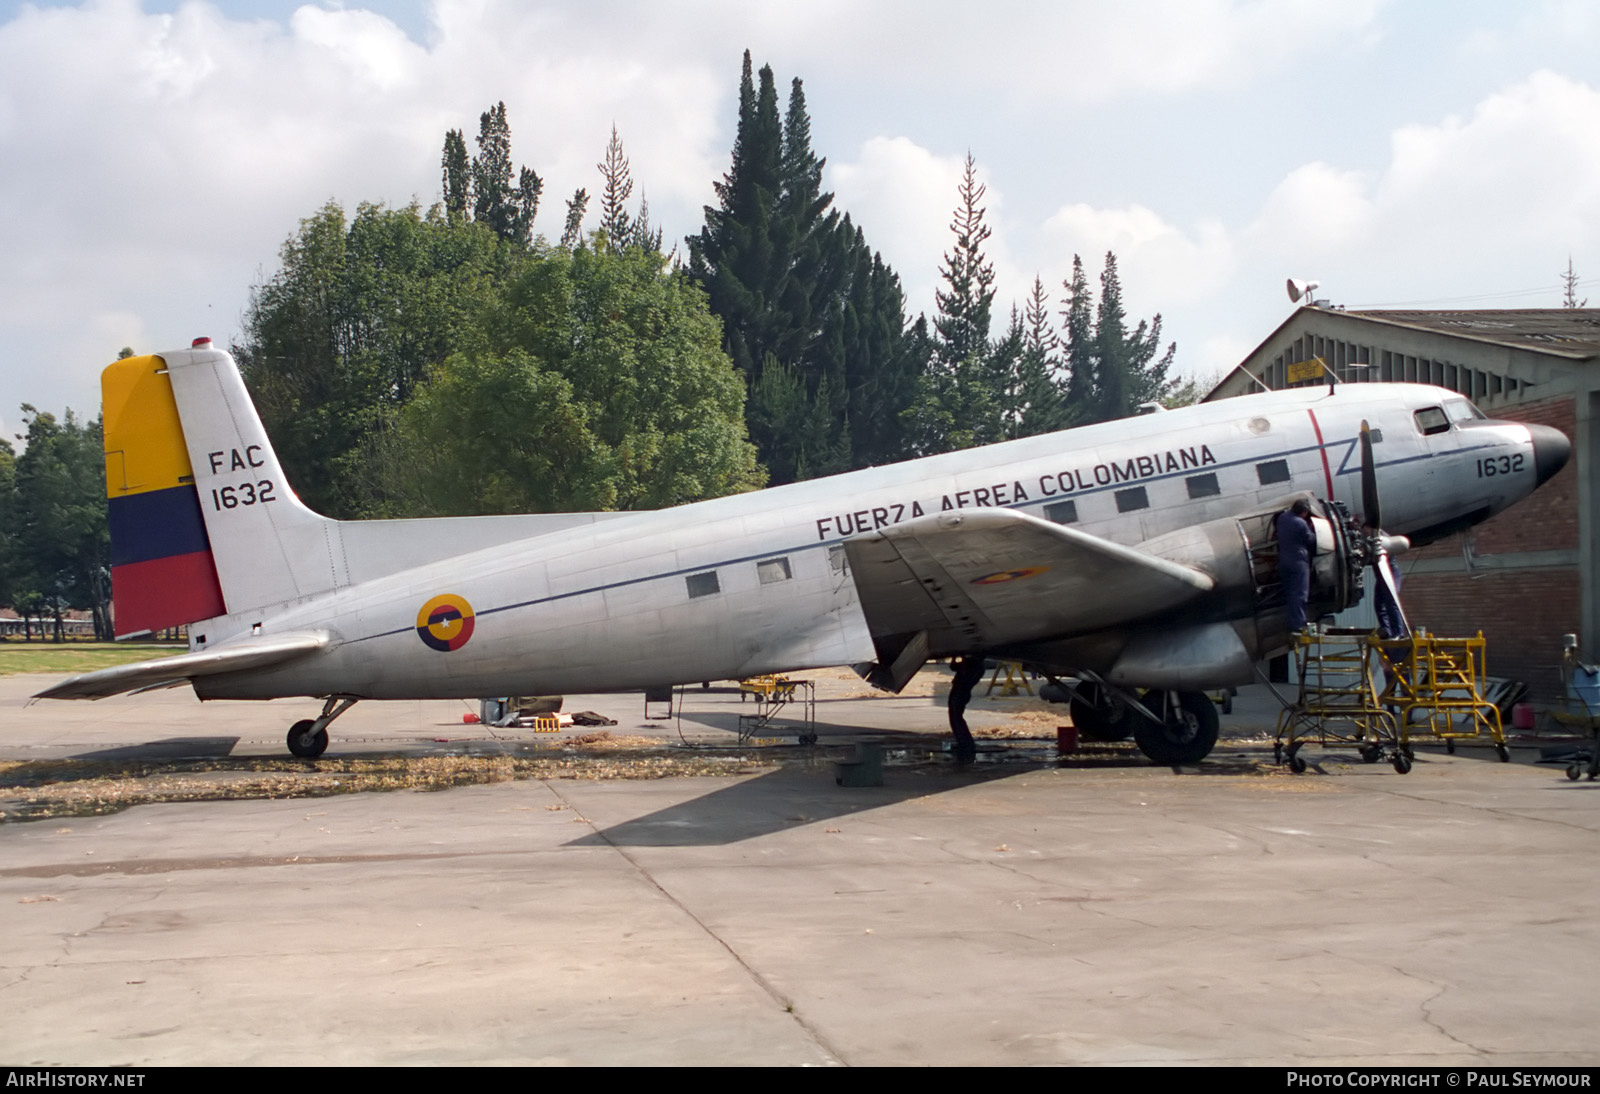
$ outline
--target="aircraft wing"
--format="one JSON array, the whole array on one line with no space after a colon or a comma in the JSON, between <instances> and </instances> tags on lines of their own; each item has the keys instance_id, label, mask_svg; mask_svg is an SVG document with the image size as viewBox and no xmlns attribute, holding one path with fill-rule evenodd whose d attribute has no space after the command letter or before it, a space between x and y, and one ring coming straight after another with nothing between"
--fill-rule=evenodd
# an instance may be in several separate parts
<instances>
[{"instance_id":1,"label":"aircraft wing","mask_svg":"<svg viewBox=\"0 0 1600 1094\"><path fill-rule=\"evenodd\" d=\"M180 685L195 677L265 667L307 655L325 647L329 641L327 633L315 632L245 638L216 648L108 668L74 676L36 694L33 698L74 699L98 699L126 692L150 690Z\"/></svg>"},{"instance_id":2,"label":"aircraft wing","mask_svg":"<svg viewBox=\"0 0 1600 1094\"><path fill-rule=\"evenodd\" d=\"M1006 508L953 511L913 520L844 542L864 613L891 686L902 685L926 657L1096 631L1165 612L1213 589L1213 579L1198 570Z\"/></svg>"}]
</instances>

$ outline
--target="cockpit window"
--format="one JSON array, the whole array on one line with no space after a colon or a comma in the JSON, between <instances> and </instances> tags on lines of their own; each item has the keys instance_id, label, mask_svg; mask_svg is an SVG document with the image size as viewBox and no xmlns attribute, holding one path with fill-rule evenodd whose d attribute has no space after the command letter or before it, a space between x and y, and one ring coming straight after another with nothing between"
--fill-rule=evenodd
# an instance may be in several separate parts
<instances>
[{"instance_id":1,"label":"cockpit window","mask_svg":"<svg viewBox=\"0 0 1600 1094\"><path fill-rule=\"evenodd\" d=\"M1415 412L1414 418L1419 431L1424 435L1433 435L1447 432L1450 427L1450 422L1441 407L1427 407Z\"/></svg>"},{"instance_id":2,"label":"cockpit window","mask_svg":"<svg viewBox=\"0 0 1600 1094\"><path fill-rule=\"evenodd\" d=\"M1465 399L1446 401L1443 408L1447 416L1451 422L1459 422L1471 420L1485 420L1485 415L1469 401Z\"/></svg>"}]
</instances>

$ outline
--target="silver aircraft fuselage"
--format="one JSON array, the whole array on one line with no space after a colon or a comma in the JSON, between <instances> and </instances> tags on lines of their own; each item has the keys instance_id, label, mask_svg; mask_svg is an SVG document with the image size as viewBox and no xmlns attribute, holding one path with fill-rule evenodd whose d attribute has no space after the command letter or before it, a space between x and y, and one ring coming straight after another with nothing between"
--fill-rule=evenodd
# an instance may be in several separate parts
<instances>
[{"instance_id":1,"label":"silver aircraft fuselage","mask_svg":"<svg viewBox=\"0 0 1600 1094\"><path fill-rule=\"evenodd\" d=\"M1488 518L1528 494L1566 461L1566 437L1545 427L1483 419L1460 394L1426 385L1361 383L1246 396L652 512L620 514L474 550L471 521L452 522L458 554L366 580L337 577L360 574L360 526L328 521L333 577L327 590L192 625L197 650L252 633L325 632L329 642L316 656L273 667L194 678L201 698L267 698L287 695L422 698L624 690L872 661L875 648L841 544L907 521L955 510L1012 508L1134 549L1155 537L1258 508L1293 492L1309 492L1360 512L1359 431L1364 420L1376 431L1375 464L1383 485L1385 531L1425 541ZM435 649L421 635L418 606L442 595L470 604L471 637L452 650ZM216 488L200 469L200 493Z\"/></svg>"}]
</instances>

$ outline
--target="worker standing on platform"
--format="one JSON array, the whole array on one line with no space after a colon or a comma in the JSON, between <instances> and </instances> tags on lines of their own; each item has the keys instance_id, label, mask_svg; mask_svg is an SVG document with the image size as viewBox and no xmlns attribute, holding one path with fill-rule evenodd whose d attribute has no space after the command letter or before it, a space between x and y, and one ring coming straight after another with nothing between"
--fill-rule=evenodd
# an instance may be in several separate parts
<instances>
[{"instance_id":1,"label":"worker standing on platform","mask_svg":"<svg viewBox=\"0 0 1600 1094\"><path fill-rule=\"evenodd\" d=\"M1278 547L1278 576L1284 591L1289 629L1293 632L1304 630L1309 596L1311 558L1315 551L1315 533L1310 522L1311 508L1303 498L1294 502L1291 508L1279 514L1275 522L1275 531Z\"/></svg>"}]
</instances>

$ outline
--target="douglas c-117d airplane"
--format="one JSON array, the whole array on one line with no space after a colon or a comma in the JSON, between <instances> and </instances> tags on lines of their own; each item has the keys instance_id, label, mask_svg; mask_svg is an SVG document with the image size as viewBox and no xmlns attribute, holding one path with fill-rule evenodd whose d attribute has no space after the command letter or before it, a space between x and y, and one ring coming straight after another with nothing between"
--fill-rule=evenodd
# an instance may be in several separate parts
<instances>
[{"instance_id":1,"label":"douglas c-117d airplane","mask_svg":"<svg viewBox=\"0 0 1600 1094\"><path fill-rule=\"evenodd\" d=\"M950 712L959 757L972 755L962 711L987 655L1016 659L1050 677L1085 732L1105 738L1132 736L1157 763L1198 763L1216 743L1218 717L1204 689L1249 682L1259 662L1291 644L1275 565L1274 518L1299 497L1311 501L1318 544L1310 595L1311 619L1359 599L1365 570L1404 541L1425 542L1479 522L1522 499L1565 465L1570 441L1553 428L1487 419L1465 398L1435 386L1365 383L1252 395L656 511L339 522L309 511L293 494L232 358L199 338L190 349L125 359L105 369L102 388L117 636L189 624L189 653L75 676L40 693L41 698L90 698L189 683L201 699L323 698L322 713L288 731L293 754L316 758L328 745L327 725L355 701L635 690L817 667L853 665L879 687L898 692L930 658L958 659Z\"/></svg>"}]
</instances>

